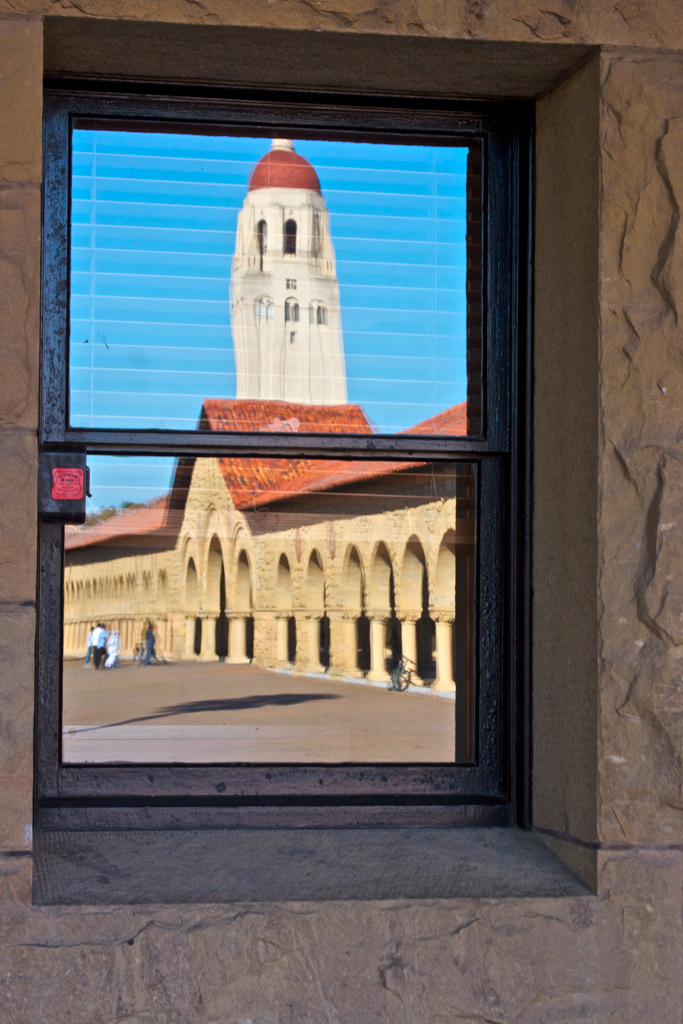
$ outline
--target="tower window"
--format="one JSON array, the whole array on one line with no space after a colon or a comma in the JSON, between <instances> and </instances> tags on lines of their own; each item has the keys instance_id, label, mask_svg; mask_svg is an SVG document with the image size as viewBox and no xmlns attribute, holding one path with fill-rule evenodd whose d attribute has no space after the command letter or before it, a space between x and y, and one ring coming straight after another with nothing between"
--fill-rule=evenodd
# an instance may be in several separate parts
<instances>
[{"instance_id":1,"label":"tower window","mask_svg":"<svg viewBox=\"0 0 683 1024\"><path fill-rule=\"evenodd\" d=\"M265 304L262 298L256 301L255 311L257 320L263 320L265 311Z\"/></svg>"},{"instance_id":2,"label":"tower window","mask_svg":"<svg viewBox=\"0 0 683 1024\"><path fill-rule=\"evenodd\" d=\"M317 309L317 324L327 325L327 311L325 306L321 304Z\"/></svg>"},{"instance_id":3,"label":"tower window","mask_svg":"<svg viewBox=\"0 0 683 1024\"><path fill-rule=\"evenodd\" d=\"M288 299L285 304L285 322L298 322L300 318L300 313L299 304L292 299Z\"/></svg>"},{"instance_id":4,"label":"tower window","mask_svg":"<svg viewBox=\"0 0 683 1024\"><path fill-rule=\"evenodd\" d=\"M290 339L290 344L296 342L297 331L291 331L289 341Z\"/></svg>"},{"instance_id":5,"label":"tower window","mask_svg":"<svg viewBox=\"0 0 683 1024\"><path fill-rule=\"evenodd\" d=\"M286 286L287 290L296 290L297 286L297 279L286 279Z\"/></svg>"},{"instance_id":6,"label":"tower window","mask_svg":"<svg viewBox=\"0 0 683 1024\"><path fill-rule=\"evenodd\" d=\"M284 231L284 236L283 253L294 255L296 254L297 237L297 223L292 219L286 220Z\"/></svg>"},{"instance_id":7,"label":"tower window","mask_svg":"<svg viewBox=\"0 0 683 1024\"><path fill-rule=\"evenodd\" d=\"M267 222L263 219L259 221L257 228L257 236L259 253L262 258L267 250Z\"/></svg>"},{"instance_id":8,"label":"tower window","mask_svg":"<svg viewBox=\"0 0 683 1024\"><path fill-rule=\"evenodd\" d=\"M272 321L274 318L274 305L272 301L268 301L266 308L266 319Z\"/></svg>"}]
</instances>

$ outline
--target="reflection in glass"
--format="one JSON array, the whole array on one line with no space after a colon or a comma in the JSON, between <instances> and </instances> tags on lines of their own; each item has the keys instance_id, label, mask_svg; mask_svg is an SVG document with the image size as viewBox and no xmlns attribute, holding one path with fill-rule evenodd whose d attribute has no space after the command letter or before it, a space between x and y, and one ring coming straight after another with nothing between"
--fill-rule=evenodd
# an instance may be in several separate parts
<instances>
[{"instance_id":1,"label":"reflection in glass","mask_svg":"<svg viewBox=\"0 0 683 1024\"><path fill-rule=\"evenodd\" d=\"M366 762L450 763L471 760L472 663L475 527L475 466L463 463L362 462L243 458L154 459L90 457L93 498L85 526L65 528L63 760L69 762L361 763ZM411 671L401 691L387 687L400 664Z\"/></svg>"},{"instance_id":2,"label":"reflection in glass","mask_svg":"<svg viewBox=\"0 0 683 1024\"><path fill-rule=\"evenodd\" d=\"M343 423L344 432L418 430L441 433L478 432L481 418L481 184L478 146L435 146L209 136L74 128L72 142L70 343L70 423L74 427L196 429L198 410L205 399L231 400L239 407L232 429L260 429L249 417L253 402L279 402L318 408L319 430L337 422L340 405L363 410L362 423L352 417Z\"/></svg>"}]
</instances>

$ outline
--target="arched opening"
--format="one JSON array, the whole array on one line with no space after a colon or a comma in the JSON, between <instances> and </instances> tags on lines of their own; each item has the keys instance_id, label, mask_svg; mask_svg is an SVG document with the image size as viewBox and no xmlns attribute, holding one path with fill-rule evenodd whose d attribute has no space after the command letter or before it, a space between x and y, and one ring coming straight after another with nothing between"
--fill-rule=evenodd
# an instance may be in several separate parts
<instances>
[{"instance_id":1,"label":"arched opening","mask_svg":"<svg viewBox=\"0 0 683 1024\"><path fill-rule=\"evenodd\" d=\"M257 228L257 239L260 261L260 270L263 271L263 259L267 250L267 222L263 219L259 221Z\"/></svg>"},{"instance_id":2,"label":"arched opening","mask_svg":"<svg viewBox=\"0 0 683 1024\"><path fill-rule=\"evenodd\" d=\"M357 661L358 667L361 671L366 672L370 671L371 665L370 632L370 623L363 610L357 621Z\"/></svg>"},{"instance_id":3,"label":"arched opening","mask_svg":"<svg viewBox=\"0 0 683 1024\"><path fill-rule=\"evenodd\" d=\"M188 655L192 653L199 655L201 648L201 621L198 616L199 598L198 578L194 560L190 558L187 565L185 580L185 611L188 628L193 631L186 635L186 644L190 644L190 648L186 647L186 651Z\"/></svg>"},{"instance_id":4,"label":"arched opening","mask_svg":"<svg viewBox=\"0 0 683 1024\"><path fill-rule=\"evenodd\" d=\"M313 628L309 631L309 648L317 646L317 650L309 650L309 661L314 664L314 658L326 669L330 664L330 622L325 612L325 586L323 565L320 553L314 549L309 558L306 575L305 586L305 600L307 610L318 616L317 629ZM317 644L314 640L317 634Z\"/></svg>"},{"instance_id":5,"label":"arched opening","mask_svg":"<svg viewBox=\"0 0 683 1024\"><path fill-rule=\"evenodd\" d=\"M436 689L455 689L453 673L456 666L456 630L453 625L456 607L456 573L455 530L449 530L442 540L438 553L433 586L433 602L435 626Z\"/></svg>"},{"instance_id":6,"label":"arched opening","mask_svg":"<svg viewBox=\"0 0 683 1024\"><path fill-rule=\"evenodd\" d=\"M351 669L356 667L362 671L370 671L370 629L369 622L363 608L363 577L359 553L355 547L351 547L347 555L346 566L342 583L342 598L345 608L358 615L356 622L356 666L350 665Z\"/></svg>"},{"instance_id":7,"label":"arched opening","mask_svg":"<svg viewBox=\"0 0 683 1024\"><path fill-rule=\"evenodd\" d=\"M300 316L300 308L298 303L293 299L288 299L285 304L285 322L299 322Z\"/></svg>"},{"instance_id":8,"label":"arched opening","mask_svg":"<svg viewBox=\"0 0 683 1024\"><path fill-rule=\"evenodd\" d=\"M275 607L279 613L276 617L276 658L279 664L294 661L296 654L296 623L294 618L291 614L292 602L291 572L289 562L284 552L279 559L276 573L275 590ZM285 617L284 613L290 613Z\"/></svg>"},{"instance_id":9,"label":"arched opening","mask_svg":"<svg viewBox=\"0 0 683 1024\"><path fill-rule=\"evenodd\" d=\"M324 574L321 556L317 550L313 550L310 556L307 569L306 580L306 600L308 610L323 613L325 606L324 581Z\"/></svg>"},{"instance_id":10,"label":"arched opening","mask_svg":"<svg viewBox=\"0 0 683 1024\"><path fill-rule=\"evenodd\" d=\"M219 612L220 602L220 581L223 562L221 545L218 536L214 534L210 542L206 566L206 589L204 605L207 612L214 613Z\"/></svg>"},{"instance_id":11,"label":"arched opening","mask_svg":"<svg viewBox=\"0 0 683 1024\"><path fill-rule=\"evenodd\" d=\"M285 224L284 231L283 250L283 254L296 255L297 247L297 226L296 221L292 219L288 219Z\"/></svg>"},{"instance_id":12,"label":"arched opening","mask_svg":"<svg viewBox=\"0 0 683 1024\"><path fill-rule=\"evenodd\" d=\"M359 554L356 548L352 547L348 554L342 586L342 596L344 608L355 611L361 611L363 606L362 572Z\"/></svg>"},{"instance_id":13,"label":"arched opening","mask_svg":"<svg viewBox=\"0 0 683 1024\"><path fill-rule=\"evenodd\" d=\"M224 565L222 563L221 568L219 591L219 602L220 606L219 615L216 625L216 655L223 660L228 654L228 642L229 624L226 612L226 582Z\"/></svg>"},{"instance_id":14,"label":"arched opening","mask_svg":"<svg viewBox=\"0 0 683 1024\"><path fill-rule=\"evenodd\" d=\"M400 591L397 602L401 613L405 615L406 621L415 623L415 659L418 675L424 679L433 677L434 673L433 648L434 644L434 625L429 616L428 597L428 583L424 550L420 542L416 537L412 537L407 544L402 565Z\"/></svg>"},{"instance_id":15,"label":"arched opening","mask_svg":"<svg viewBox=\"0 0 683 1024\"><path fill-rule=\"evenodd\" d=\"M444 537L441 543L438 554L434 582L434 609L452 613L455 603L456 564L455 545L455 532L451 529Z\"/></svg>"},{"instance_id":16,"label":"arched opening","mask_svg":"<svg viewBox=\"0 0 683 1024\"><path fill-rule=\"evenodd\" d=\"M323 304L319 304L317 310L317 325L327 325L327 309Z\"/></svg>"},{"instance_id":17,"label":"arched opening","mask_svg":"<svg viewBox=\"0 0 683 1024\"><path fill-rule=\"evenodd\" d=\"M291 599L291 573L288 559L285 554L281 554L278 564L276 579L276 607L281 610L290 610L292 602Z\"/></svg>"},{"instance_id":18,"label":"arched opening","mask_svg":"<svg viewBox=\"0 0 683 1024\"><path fill-rule=\"evenodd\" d=\"M211 539L207 558L206 573L206 593L204 605L206 611L216 615L216 630L215 653L219 658L227 656L228 624L225 612L226 603L225 594L225 576L222 549L218 536L214 534Z\"/></svg>"},{"instance_id":19,"label":"arched opening","mask_svg":"<svg viewBox=\"0 0 683 1024\"><path fill-rule=\"evenodd\" d=\"M330 665L330 620L326 613L321 617L320 624L320 650L319 657L321 665L328 669Z\"/></svg>"},{"instance_id":20,"label":"arched opening","mask_svg":"<svg viewBox=\"0 0 683 1024\"><path fill-rule=\"evenodd\" d=\"M297 639L296 620L292 614L287 621L287 659L289 663L294 664L296 660Z\"/></svg>"},{"instance_id":21,"label":"arched opening","mask_svg":"<svg viewBox=\"0 0 683 1024\"><path fill-rule=\"evenodd\" d=\"M244 656L251 661L254 655L254 623L252 613L252 590L250 562L246 551L242 549L238 557L235 574L234 607L235 612L239 618L244 620ZM237 656L242 656L240 651Z\"/></svg>"},{"instance_id":22,"label":"arched opening","mask_svg":"<svg viewBox=\"0 0 683 1024\"><path fill-rule=\"evenodd\" d=\"M367 603L370 610L386 616L386 648L388 652L388 666L384 661L384 652L382 652L383 667L393 668L397 663L401 653L401 626L396 616L395 605L394 576L390 554L385 544L380 543L375 553L372 564L369 578Z\"/></svg>"}]
</instances>

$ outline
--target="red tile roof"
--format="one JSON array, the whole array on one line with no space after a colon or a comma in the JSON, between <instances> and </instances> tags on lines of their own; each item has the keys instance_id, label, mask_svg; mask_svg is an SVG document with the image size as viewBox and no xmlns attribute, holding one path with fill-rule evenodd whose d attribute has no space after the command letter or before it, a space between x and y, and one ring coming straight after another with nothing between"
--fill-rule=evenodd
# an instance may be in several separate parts
<instances>
[{"instance_id":1,"label":"red tile roof","mask_svg":"<svg viewBox=\"0 0 683 1024\"><path fill-rule=\"evenodd\" d=\"M182 522L182 514L169 509L171 495L164 495L144 505L132 508L125 508L91 525L65 527L65 550L71 550L99 544L105 545L122 538L143 535L172 536L178 533Z\"/></svg>"},{"instance_id":2,"label":"red tile roof","mask_svg":"<svg viewBox=\"0 0 683 1024\"><path fill-rule=\"evenodd\" d=\"M228 399L206 399L203 404L199 425L199 430L265 432L343 433L364 434L376 432L376 428L360 405L350 404L317 406L274 400Z\"/></svg>"},{"instance_id":3,"label":"red tile roof","mask_svg":"<svg viewBox=\"0 0 683 1024\"><path fill-rule=\"evenodd\" d=\"M256 509L306 493L321 492L425 465L424 461L401 462L397 461L365 462L361 460L314 460L302 458L239 456L218 459L221 472L236 508L240 510ZM234 431L285 431L315 433L373 433L373 425L359 405L309 406L277 401L206 399L203 405L199 430ZM65 543L66 550L107 543L128 536L153 534L168 536L179 533L182 522L186 489L190 482L192 460L180 460L188 463L185 474L177 473L175 493L161 497L142 507L122 510L92 526L68 528ZM461 403L400 433L427 435L461 435L466 433L466 403Z\"/></svg>"},{"instance_id":4,"label":"red tile roof","mask_svg":"<svg viewBox=\"0 0 683 1024\"><path fill-rule=\"evenodd\" d=\"M255 509L305 493L320 492L362 481L376 479L391 473L423 466L425 462L400 462L396 461L366 462L354 460L325 460L262 458L220 459L221 470L236 508L243 510ZM461 403L402 432L427 435L466 434L466 403ZM298 407L312 410L310 422L315 423L318 415L325 408L362 410L356 406L336 407ZM221 406L228 403L212 400L212 406ZM219 412L214 408L213 416ZM306 429L302 424L299 429Z\"/></svg>"}]
</instances>

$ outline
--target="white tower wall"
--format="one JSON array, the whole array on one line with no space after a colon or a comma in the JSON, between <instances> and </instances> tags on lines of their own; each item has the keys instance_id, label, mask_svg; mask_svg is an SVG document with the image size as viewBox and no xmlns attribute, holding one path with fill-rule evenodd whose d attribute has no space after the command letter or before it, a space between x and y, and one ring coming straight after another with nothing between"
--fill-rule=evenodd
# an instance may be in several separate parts
<instances>
[{"instance_id":1,"label":"white tower wall","mask_svg":"<svg viewBox=\"0 0 683 1024\"><path fill-rule=\"evenodd\" d=\"M300 188L266 187L248 192L238 219L236 246L232 267L231 290L232 329L237 373L237 399L276 399L314 405L345 404L347 396L339 291L329 227L329 213L319 192ZM288 220L296 223L296 253L285 252L285 228ZM291 148L291 143L275 141L274 148ZM266 224L265 247L258 226ZM286 319L286 305L290 306L290 319Z\"/></svg>"}]
</instances>

